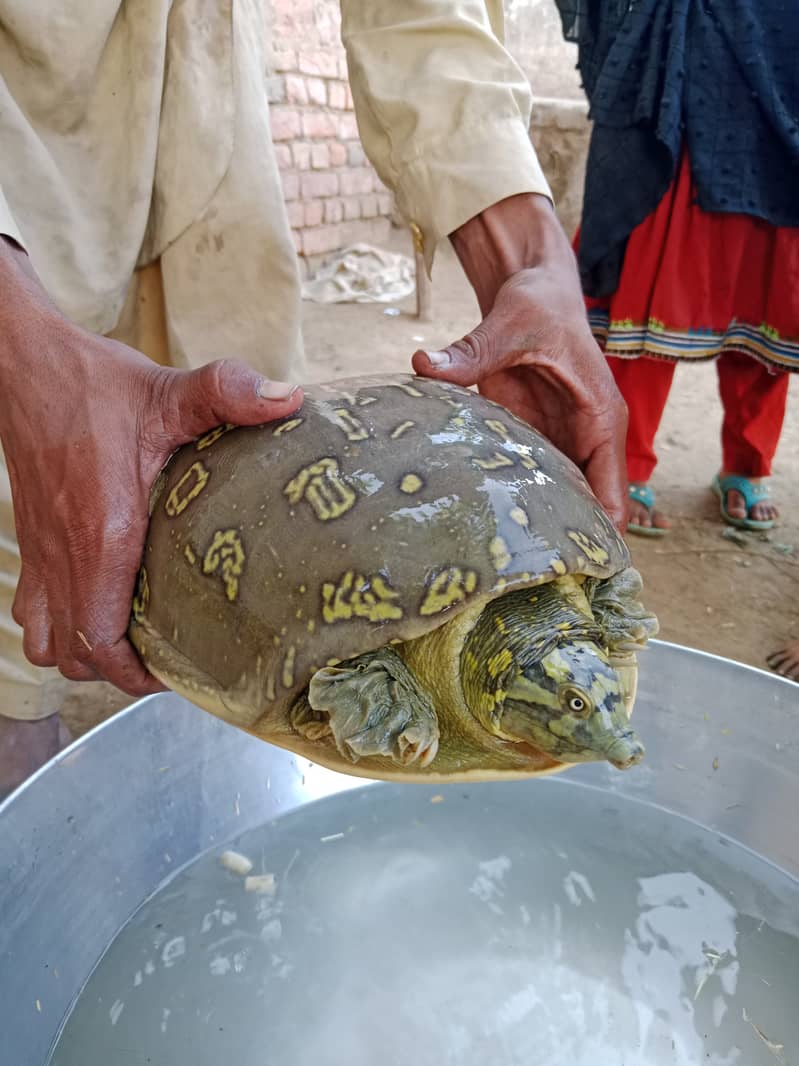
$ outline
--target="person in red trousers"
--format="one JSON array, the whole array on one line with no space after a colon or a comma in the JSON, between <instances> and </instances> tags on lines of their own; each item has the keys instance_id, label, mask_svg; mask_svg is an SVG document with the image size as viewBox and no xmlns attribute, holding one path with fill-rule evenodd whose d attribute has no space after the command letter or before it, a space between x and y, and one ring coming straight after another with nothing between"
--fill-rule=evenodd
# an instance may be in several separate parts
<instances>
[{"instance_id":1,"label":"person in red trousers","mask_svg":"<svg viewBox=\"0 0 799 1066\"><path fill-rule=\"evenodd\" d=\"M660 537L669 531L669 519L657 509L651 480L657 461L654 442L678 362L715 360L723 410L721 470L708 473L725 522L748 529L769 529L779 514L768 483L785 415L790 371L799 370L799 69L794 57L799 43L799 8L788 8L779 0L708 0L700 5L678 0L641 0L633 6L600 0L558 0L566 36L579 44L579 64L593 119L581 223L575 242L592 333L604 351L629 411L626 451L631 532Z\"/></svg>"}]
</instances>

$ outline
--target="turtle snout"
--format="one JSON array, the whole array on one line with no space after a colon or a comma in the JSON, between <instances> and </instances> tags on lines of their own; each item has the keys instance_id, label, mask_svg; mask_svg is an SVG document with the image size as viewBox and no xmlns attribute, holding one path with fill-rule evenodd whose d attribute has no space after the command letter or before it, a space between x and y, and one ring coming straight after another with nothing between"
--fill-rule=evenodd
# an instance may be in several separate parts
<instances>
[{"instance_id":1,"label":"turtle snout","mask_svg":"<svg viewBox=\"0 0 799 1066\"><path fill-rule=\"evenodd\" d=\"M613 740L606 753L607 760L617 769L625 770L641 762L645 754L645 748L633 731L629 731Z\"/></svg>"}]
</instances>

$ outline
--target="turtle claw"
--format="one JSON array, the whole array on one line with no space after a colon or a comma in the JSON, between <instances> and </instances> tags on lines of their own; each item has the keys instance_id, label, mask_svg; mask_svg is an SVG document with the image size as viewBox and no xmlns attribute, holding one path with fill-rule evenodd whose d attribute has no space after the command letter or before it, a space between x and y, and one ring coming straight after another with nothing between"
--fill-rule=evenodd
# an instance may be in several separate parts
<instances>
[{"instance_id":1,"label":"turtle claw","mask_svg":"<svg viewBox=\"0 0 799 1066\"><path fill-rule=\"evenodd\" d=\"M365 757L383 756L402 766L417 764L423 768L429 766L437 754L439 739L438 721L429 696L393 649L384 648L345 663L318 671L311 680L307 702L317 718L326 717L340 753L354 763Z\"/></svg>"},{"instance_id":2,"label":"turtle claw","mask_svg":"<svg viewBox=\"0 0 799 1066\"><path fill-rule=\"evenodd\" d=\"M378 755L389 757L404 766L409 766L416 762L423 768L429 765L437 753L439 741L437 723L420 720L413 721L413 710L407 705L397 705L388 721L383 721L348 738L340 738L339 747L345 749L354 763L363 757Z\"/></svg>"}]
</instances>

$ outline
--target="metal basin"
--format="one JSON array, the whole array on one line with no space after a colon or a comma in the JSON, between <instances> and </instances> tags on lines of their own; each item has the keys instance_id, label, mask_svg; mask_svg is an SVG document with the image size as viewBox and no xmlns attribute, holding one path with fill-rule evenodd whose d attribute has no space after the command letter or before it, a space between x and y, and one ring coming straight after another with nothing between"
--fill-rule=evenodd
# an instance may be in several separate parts
<instances>
[{"instance_id":1,"label":"metal basin","mask_svg":"<svg viewBox=\"0 0 799 1066\"><path fill-rule=\"evenodd\" d=\"M410 810L420 833L414 866L394 858L389 830L357 855L383 866L362 874L355 860L340 861L334 876L362 879L344 890L348 899L382 878L406 879L399 905L385 882L383 902L415 921L425 919L448 870L424 863L458 843L458 863L474 834L481 862L463 900L480 909L457 932L449 928L446 910L460 905L448 895L432 918L429 953L391 956L390 943L413 942L414 929L377 931L368 945L341 937L318 963L353 993L349 1002L335 999L337 1033L350 1033L339 1050L329 1040L324 1004L298 994L295 1009L283 983L282 1015L273 1022L262 1012L261 1031L214 1036L239 1064L371 1064L385 1047L385 1063L477 1062L471 1018L488 1010L480 975L501 964L502 981L534 964L538 992L527 979L481 1023L492 1066L523 1062L612 1064L799 1062L799 1019L778 1004L799 1003L799 699L799 687L764 672L656 641L642 658L636 722L647 749L646 763L624 774L603 765L579 766L553 779L473 786L371 785L321 769L226 726L173 694L147 698L78 741L0 806L0 1061L9 1066L44 1066L73 1003L116 935L157 889L204 853L217 851L269 822L290 849L294 820L313 810L313 840L343 838L341 819L381 812L386 825ZM607 1021L603 1039L581 1035L575 995L560 956L529 958L534 931L553 942L562 932L545 915L589 912L601 892L580 871L580 846L598 852L597 878L613 877L625 832L634 840L638 822L681 857L676 869L696 887L700 924L706 899L691 858L722 845L743 871L739 885L718 888L742 914L756 917L771 898L780 977L793 988L775 988L764 971L748 976L732 942L715 946L712 915L696 936L708 966L693 970L666 944L659 922L671 904L665 897L642 905L639 879L637 920L620 919L627 945L638 936L634 975L602 954L598 919L580 927L581 981L590 970L595 996L590 1008ZM96 1035L72 1062L203 1066L219 1058L210 1035L194 1045L187 1028L182 1054L167 1050L155 1058L135 1036L115 1044L108 1033ZM518 869L550 869L569 849L565 898L558 904L527 895L516 927L510 919L497 857L514 854ZM401 1002L414 986L425 1002L437 993L431 981L444 984L460 1020L447 1037L446 1006L424 1018L418 1003L409 1021ZM270 1040L294 1008L303 1023L308 1057ZM581 814L553 823L548 804L586 814L591 840L566 845ZM549 996L561 1003L564 1032L554 1034L568 1058L547 1050L542 1018L558 1027ZM679 1024L656 1039L658 998L679 1004ZM364 989L380 983L392 1006L372 998L368 1037L361 1033ZM639 1033L634 1054L613 1027L612 1013L622 1013L632 1011L625 1025ZM424 1040L412 1056L395 1039L402 1026ZM323 905L295 875L293 891L309 909ZM680 832L705 834L699 851L680 850ZM728 1004L736 1010L735 1033L718 1042ZM189 981L188 962L169 969L169 981ZM102 1007L115 1027L123 1008L119 999ZM521 826L529 816L532 845L526 856ZM354 918L363 924L371 896L366 893ZM457 936L470 948L468 959L452 947ZM747 978L760 985L742 1003ZM659 950L669 966L652 971ZM359 1057L359 1041L376 1041ZM403 836L403 856L415 850ZM683 826L669 845L672 824ZM613 1002L600 999L612 985Z\"/></svg>"}]
</instances>

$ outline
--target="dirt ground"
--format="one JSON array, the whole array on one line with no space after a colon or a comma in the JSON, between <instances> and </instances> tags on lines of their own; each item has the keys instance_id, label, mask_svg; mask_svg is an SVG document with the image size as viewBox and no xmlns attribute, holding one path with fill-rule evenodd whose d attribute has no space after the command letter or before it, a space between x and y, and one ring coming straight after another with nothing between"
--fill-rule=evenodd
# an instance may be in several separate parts
<instances>
[{"instance_id":1,"label":"dirt ground","mask_svg":"<svg viewBox=\"0 0 799 1066\"><path fill-rule=\"evenodd\" d=\"M634 562L644 576L647 604L659 615L662 638L762 667L766 655L788 639L799 637L799 379L791 382L787 415L772 482L772 492L783 512L776 529L764 534L735 534L720 520L717 500L708 487L720 464L719 439L721 412L713 363L679 367L657 444L660 461L653 480L660 506L676 523L670 536L657 540L629 536ZM453 254L445 248L434 268L431 323L421 324L415 317L414 297L398 304L401 315L387 315L382 305L304 305L304 328L310 380L319 381L364 373L405 371L416 347L437 348L469 331L480 318L471 290ZM109 686L74 686L63 716L73 735L78 735L128 702ZM391 243L392 250L411 251L399 233Z\"/></svg>"}]
</instances>

